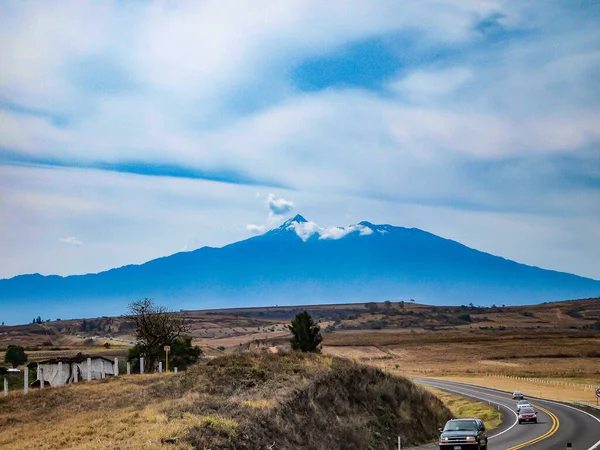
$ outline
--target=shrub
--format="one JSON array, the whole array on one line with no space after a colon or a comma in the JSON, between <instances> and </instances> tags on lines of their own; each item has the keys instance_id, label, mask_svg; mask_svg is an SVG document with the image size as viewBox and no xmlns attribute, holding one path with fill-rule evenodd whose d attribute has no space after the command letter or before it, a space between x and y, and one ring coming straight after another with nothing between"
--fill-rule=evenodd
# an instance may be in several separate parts
<instances>
[{"instance_id":1,"label":"shrub","mask_svg":"<svg viewBox=\"0 0 600 450\"><path fill-rule=\"evenodd\" d=\"M15 345L9 345L5 354L4 362L12 364L14 368L20 365L27 363L28 357L26 353L23 346Z\"/></svg>"},{"instance_id":2,"label":"shrub","mask_svg":"<svg viewBox=\"0 0 600 450\"><path fill-rule=\"evenodd\" d=\"M322 339L319 326L315 324L310 315L306 310L296 316L289 327L289 329L293 335L291 342L293 350L300 350L303 352L319 352Z\"/></svg>"}]
</instances>

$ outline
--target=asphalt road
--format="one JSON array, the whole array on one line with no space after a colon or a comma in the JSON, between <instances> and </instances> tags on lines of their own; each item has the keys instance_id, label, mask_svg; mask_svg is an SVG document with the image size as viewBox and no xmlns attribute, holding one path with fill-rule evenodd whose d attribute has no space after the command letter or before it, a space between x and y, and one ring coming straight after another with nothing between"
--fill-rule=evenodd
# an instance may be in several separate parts
<instances>
[{"instance_id":1,"label":"asphalt road","mask_svg":"<svg viewBox=\"0 0 600 450\"><path fill-rule=\"evenodd\" d=\"M517 424L516 401L512 400L511 393L504 392L477 386L423 378L413 378L414 382L471 397L482 401L489 402L496 408L500 407L504 420L500 427L488 433L489 443L489 450L516 450L520 449L535 450L567 450L567 443L572 443L572 450L587 450L600 449L600 416L569 405L533 397L526 397L538 412L538 424Z\"/></svg>"}]
</instances>

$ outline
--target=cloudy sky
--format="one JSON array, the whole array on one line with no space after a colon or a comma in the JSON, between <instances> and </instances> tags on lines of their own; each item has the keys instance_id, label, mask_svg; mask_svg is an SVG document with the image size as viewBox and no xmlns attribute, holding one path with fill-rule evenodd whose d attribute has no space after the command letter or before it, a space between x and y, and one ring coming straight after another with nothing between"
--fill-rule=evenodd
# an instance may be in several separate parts
<instances>
[{"instance_id":1,"label":"cloudy sky","mask_svg":"<svg viewBox=\"0 0 600 450\"><path fill-rule=\"evenodd\" d=\"M272 228L297 212L322 226L347 225L365 220L423 229L520 262L600 278L600 6L594 1L406 0L170 1L8 1L0 2L0 278L24 273L67 274L94 272L207 245L220 246Z\"/></svg>"}]
</instances>

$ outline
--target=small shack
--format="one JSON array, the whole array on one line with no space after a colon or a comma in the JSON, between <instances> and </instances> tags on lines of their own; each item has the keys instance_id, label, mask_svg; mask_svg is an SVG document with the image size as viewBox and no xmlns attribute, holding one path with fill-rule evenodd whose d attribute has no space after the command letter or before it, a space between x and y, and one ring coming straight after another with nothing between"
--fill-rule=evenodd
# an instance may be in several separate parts
<instances>
[{"instance_id":1,"label":"small shack","mask_svg":"<svg viewBox=\"0 0 600 450\"><path fill-rule=\"evenodd\" d=\"M31 363L30 366L37 369L37 379L30 385L33 387L40 387L42 376L45 385L55 386L59 386L88 379L88 371L90 374L90 379L100 379L117 374L118 368L114 367L116 362L101 356L88 356L80 354L71 358L57 358L41 361L37 363Z\"/></svg>"}]
</instances>

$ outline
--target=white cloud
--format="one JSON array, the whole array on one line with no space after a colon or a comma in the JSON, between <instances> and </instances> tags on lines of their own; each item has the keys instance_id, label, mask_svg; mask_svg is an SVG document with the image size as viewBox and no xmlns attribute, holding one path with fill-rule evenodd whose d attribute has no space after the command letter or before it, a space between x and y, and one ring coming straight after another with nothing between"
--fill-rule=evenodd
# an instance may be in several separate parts
<instances>
[{"instance_id":1,"label":"white cloud","mask_svg":"<svg viewBox=\"0 0 600 450\"><path fill-rule=\"evenodd\" d=\"M336 240L344 237L351 233L357 232L362 236L370 235L374 232L371 228L361 225L351 225L347 227L327 227L323 228L318 226L316 223L309 221L305 222L292 222L289 227L293 229L302 240L307 241L312 235L317 235L319 239L328 240Z\"/></svg>"},{"instance_id":2,"label":"white cloud","mask_svg":"<svg viewBox=\"0 0 600 450\"><path fill-rule=\"evenodd\" d=\"M469 81L473 78L473 70L466 68L458 67L434 71L417 70L409 74L405 77L399 80L390 83L389 88L406 98L415 102L427 102L436 101L455 92L459 87Z\"/></svg>"},{"instance_id":3,"label":"white cloud","mask_svg":"<svg viewBox=\"0 0 600 450\"><path fill-rule=\"evenodd\" d=\"M69 236L70 237L60 238L59 241L68 244L77 246L82 245L83 242L75 237Z\"/></svg>"},{"instance_id":4,"label":"white cloud","mask_svg":"<svg viewBox=\"0 0 600 450\"><path fill-rule=\"evenodd\" d=\"M269 221L272 223L282 220L284 216L293 210L294 206L294 202L283 198L279 197L272 193L270 193L267 198L266 203L269 210Z\"/></svg>"},{"instance_id":5,"label":"white cloud","mask_svg":"<svg viewBox=\"0 0 600 450\"><path fill-rule=\"evenodd\" d=\"M0 3L0 148L20 156L89 164L142 162L144 168L172 165L207 174L241 174L260 183L286 187L268 198L269 218L243 201L264 188L76 170L49 170L0 167L1 248L11 248L12 259L4 259L2 273L36 270L36 260L48 271L96 270L171 253L181 247L182 238L208 245L223 244L247 236L246 223L278 223L298 203L306 214L313 208L316 220L336 223L349 210L357 220L378 218L401 225L411 219L421 227L463 236L458 221L446 230L435 215L423 212L423 221L401 215L420 204L428 212L452 205L453 212L486 225L489 237L508 233L481 217L498 213L497 223L510 223L510 229L523 231L512 219L527 212L523 234L533 238L531 245L512 246L505 238L507 256L589 274L594 266L594 252L579 243L597 236L583 223L599 223L597 176L600 135L600 91L598 84L597 18L554 1L541 8L533 2L424 0L362 2L295 0L244 5L234 1L183 1L173 5L151 2L40 2ZM293 69L308 60L341 55L354 44L375 40L383 46L395 36L408 37L408 44L389 50L419 61L403 59L402 72L389 77L382 91L334 86L320 91L300 92L293 82ZM57 244L56 236L94 234L99 246L89 243L59 263L17 255L43 255L41 240L31 241L32 251L23 253L9 238L26 232ZM486 45L485 33L474 25L496 13L503 28L503 45ZM565 264L551 255L569 253L560 247L567 240L582 252L570 252ZM167 208L183 222L175 225L152 212ZM108 217L123 227L87 232ZM555 242L547 248L534 239L536 226ZM477 239L473 243L503 253L493 240ZM322 233L333 237L347 232L336 228ZM583 232L578 238L565 228L565 216L571 229ZM364 208L365 201L382 208ZM441 55L431 65L431 54Z\"/></svg>"},{"instance_id":6,"label":"white cloud","mask_svg":"<svg viewBox=\"0 0 600 450\"><path fill-rule=\"evenodd\" d=\"M246 229L250 232L254 234L262 234L264 233L266 229L265 225L248 224L247 226L246 224Z\"/></svg>"}]
</instances>

